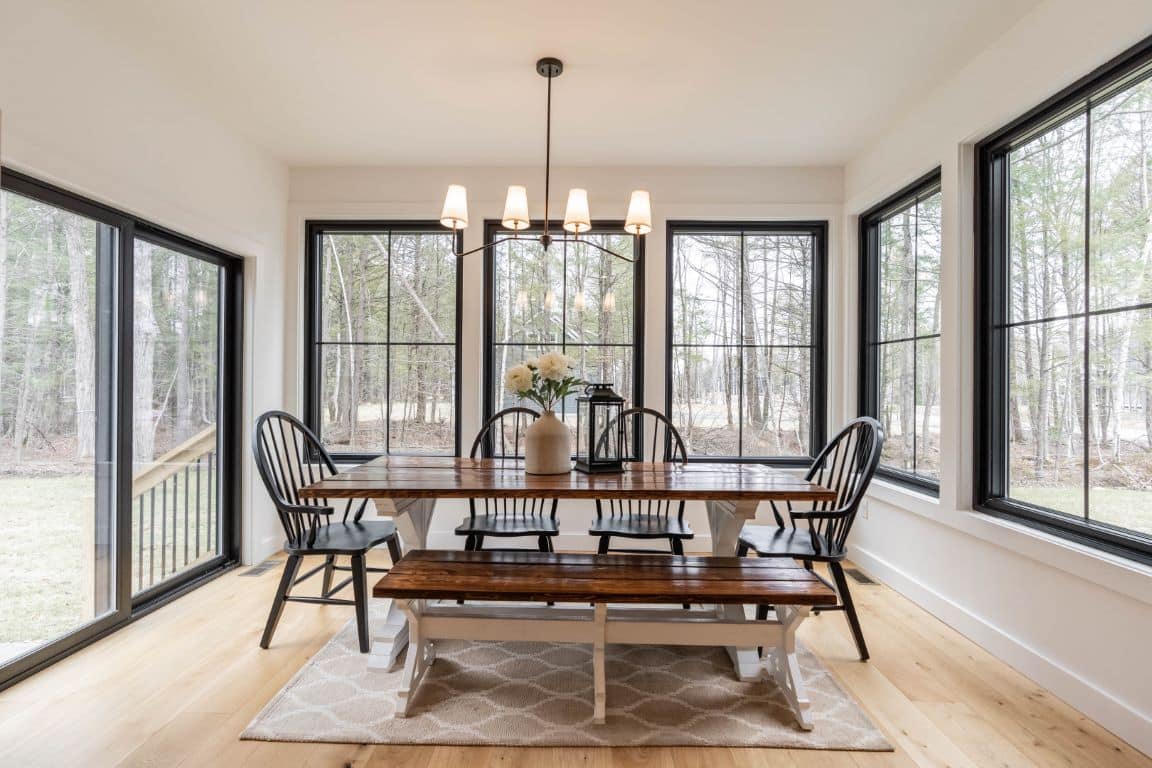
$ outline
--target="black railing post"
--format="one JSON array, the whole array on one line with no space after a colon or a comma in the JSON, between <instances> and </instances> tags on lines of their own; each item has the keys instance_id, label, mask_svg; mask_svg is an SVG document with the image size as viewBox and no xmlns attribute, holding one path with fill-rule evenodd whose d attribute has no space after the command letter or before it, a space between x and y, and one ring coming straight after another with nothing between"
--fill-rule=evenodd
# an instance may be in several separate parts
<instances>
[{"instance_id":1,"label":"black railing post","mask_svg":"<svg viewBox=\"0 0 1152 768\"><path fill-rule=\"evenodd\" d=\"M168 488L168 478L165 478L161 485L161 561L160 578L163 579L167 573L167 510Z\"/></svg>"},{"instance_id":2,"label":"black railing post","mask_svg":"<svg viewBox=\"0 0 1152 768\"><path fill-rule=\"evenodd\" d=\"M155 560L155 513L156 489L154 485L150 490L150 506L149 539L149 586L155 583L155 576L154 572Z\"/></svg>"}]
</instances>

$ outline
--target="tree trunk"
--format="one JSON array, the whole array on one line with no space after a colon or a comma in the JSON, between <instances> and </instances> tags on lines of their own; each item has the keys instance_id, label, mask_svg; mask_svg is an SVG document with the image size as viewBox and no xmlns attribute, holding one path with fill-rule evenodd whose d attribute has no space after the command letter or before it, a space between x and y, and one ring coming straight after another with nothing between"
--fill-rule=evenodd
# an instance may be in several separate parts
<instances>
[{"instance_id":1,"label":"tree trunk","mask_svg":"<svg viewBox=\"0 0 1152 768\"><path fill-rule=\"evenodd\" d=\"M172 443L180 442L192 436L191 416L193 411L189 337L190 337L189 280L189 257L182 254L173 255L174 298L173 317L176 341L175 400L174 412L176 433Z\"/></svg>"},{"instance_id":2,"label":"tree trunk","mask_svg":"<svg viewBox=\"0 0 1152 768\"><path fill-rule=\"evenodd\" d=\"M19 370L21 375L15 417L13 442L15 449L15 461L18 465L23 461L25 448L29 435L29 429L32 425L32 413L34 404L39 395L36 385L41 350L43 349L39 336L39 327L44 320L47 294L47 276L40 276L35 282L30 292L29 305L31 320L25 345L23 367ZM54 247L49 247L49 254L55 253Z\"/></svg>"},{"instance_id":3,"label":"tree trunk","mask_svg":"<svg viewBox=\"0 0 1152 768\"><path fill-rule=\"evenodd\" d=\"M744 421L748 427L761 428L766 416L762 408L759 372L759 357L756 349L751 349L744 354L745 405L746 410ZM741 280L742 330L742 337L746 345L756 345L756 328L753 297L749 279ZM740 257L744 264L747 265L747 253L741 252Z\"/></svg>"},{"instance_id":4,"label":"tree trunk","mask_svg":"<svg viewBox=\"0 0 1152 768\"><path fill-rule=\"evenodd\" d=\"M153 383L155 346L158 333L153 304L153 245L138 239L135 251L133 288L134 298L133 401L133 461L138 466L152 461L154 457L154 387Z\"/></svg>"},{"instance_id":5,"label":"tree trunk","mask_svg":"<svg viewBox=\"0 0 1152 768\"><path fill-rule=\"evenodd\" d=\"M89 278L83 228L78 218L71 215L62 216L57 213L52 216L58 221L63 230L69 268L70 307L71 321L74 339L74 366L76 457L81 460L95 455L95 341L92 322Z\"/></svg>"}]
</instances>

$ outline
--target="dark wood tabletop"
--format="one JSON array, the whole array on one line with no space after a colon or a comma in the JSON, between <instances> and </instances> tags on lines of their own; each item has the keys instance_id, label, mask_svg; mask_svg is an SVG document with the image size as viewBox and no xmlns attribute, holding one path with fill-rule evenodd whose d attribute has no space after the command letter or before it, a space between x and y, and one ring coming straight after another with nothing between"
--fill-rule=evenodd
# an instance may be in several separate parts
<instances>
[{"instance_id":1,"label":"dark wood tabletop","mask_svg":"<svg viewBox=\"0 0 1152 768\"><path fill-rule=\"evenodd\" d=\"M574 499L661 499L716 501L779 501L814 502L835 500L834 492L796 476L764 465L707 463L681 465L668 463L631 463L623 474L588 475L576 471L562 475L527 475L521 463L507 460L409 456L378 458L301 489L302 498L501 498L534 497Z\"/></svg>"},{"instance_id":2,"label":"dark wood tabletop","mask_svg":"<svg viewBox=\"0 0 1152 768\"><path fill-rule=\"evenodd\" d=\"M755 558L628 555L624 554L598 555L568 553L431 551L419 550L407 553L372 589L376 598L520 601L666 603L809 605L835 605L837 595L814 574L799 566Z\"/></svg>"}]
</instances>

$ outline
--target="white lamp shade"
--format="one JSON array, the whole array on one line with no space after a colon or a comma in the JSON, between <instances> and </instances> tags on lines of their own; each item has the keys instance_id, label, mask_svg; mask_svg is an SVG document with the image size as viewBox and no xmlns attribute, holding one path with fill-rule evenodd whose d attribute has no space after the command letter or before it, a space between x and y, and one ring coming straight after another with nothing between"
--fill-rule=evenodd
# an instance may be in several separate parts
<instances>
[{"instance_id":1,"label":"white lamp shade","mask_svg":"<svg viewBox=\"0 0 1152 768\"><path fill-rule=\"evenodd\" d=\"M506 228L517 231L527 229L530 225L526 188L519 185L508 186L505 208L501 224Z\"/></svg>"},{"instance_id":2,"label":"white lamp shade","mask_svg":"<svg viewBox=\"0 0 1152 768\"><path fill-rule=\"evenodd\" d=\"M587 194L586 189L572 188L569 193L563 227L566 231L576 234L589 231L591 226Z\"/></svg>"},{"instance_id":3,"label":"white lamp shade","mask_svg":"<svg viewBox=\"0 0 1152 768\"><path fill-rule=\"evenodd\" d=\"M573 301L573 307L577 310L584 310L586 307L586 297L583 290L579 290L575 295Z\"/></svg>"},{"instance_id":4,"label":"white lamp shade","mask_svg":"<svg viewBox=\"0 0 1152 768\"><path fill-rule=\"evenodd\" d=\"M466 228L468 224L467 199L467 194L465 186L453 184L448 187L440 219L440 223L444 226L454 230Z\"/></svg>"},{"instance_id":5,"label":"white lamp shade","mask_svg":"<svg viewBox=\"0 0 1152 768\"><path fill-rule=\"evenodd\" d=\"M606 312L614 312L616 308L616 302L614 292L610 291L605 293L602 300L602 309Z\"/></svg>"},{"instance_id":6,"label":"white lamp shade","mask_svg":"<svg viewBox=\"0 0 1152 768\"><path fill-rule=\"evenodd\" d=\"M634 190L631 195L624 230L635 235L644 235L650 232L652 228L652 222L650 196L648 190Z\"/></svg>"}]
</instances>

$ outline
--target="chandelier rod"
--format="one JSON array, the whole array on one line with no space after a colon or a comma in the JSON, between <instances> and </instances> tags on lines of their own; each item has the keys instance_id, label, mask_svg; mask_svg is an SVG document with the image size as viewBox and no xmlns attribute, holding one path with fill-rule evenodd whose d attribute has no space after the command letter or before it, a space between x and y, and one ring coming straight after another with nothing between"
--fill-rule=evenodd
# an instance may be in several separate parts
<instances>
[{"instance_id":1,"label":"chandelier rod","mask_svg":"<svg viewBox=\"0 0 1152 768\"><path fill-rule=\"evenodd\" d=\"M546 157L545 180L545 203L544 230L542 242L546 249L550 241L549 232L550 175L550 147L551 125L551 101L553 70L550 66L547 71L546 130Z\"/></svg>"}]
</instances>

